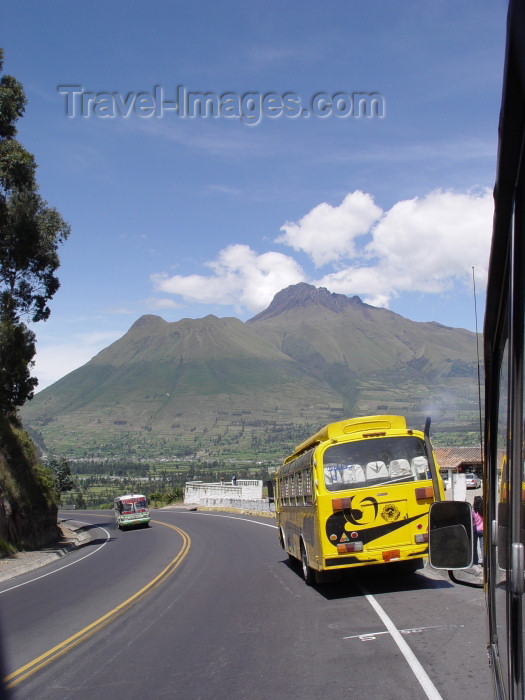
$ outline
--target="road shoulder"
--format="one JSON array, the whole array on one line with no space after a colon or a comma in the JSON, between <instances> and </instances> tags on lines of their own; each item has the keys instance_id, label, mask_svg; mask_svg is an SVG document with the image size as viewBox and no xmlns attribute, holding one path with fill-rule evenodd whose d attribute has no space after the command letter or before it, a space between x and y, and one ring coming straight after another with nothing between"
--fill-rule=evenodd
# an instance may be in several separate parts
<instances>
[{"instance_id":1,"label":"road shoulder","mask_svg":"<svg viewBox=\"0 0 525 700\"><path fill-rule=\"evenodd\" d=\"M56 542L38 550L23 551L0 559L0 582L13 578L46 565L64 556L73 550L89 542L91 538L89 533L84 530L82 524L77 526L69 520L67 525L59 520L58 525L62 535Z\"/></svg>"}]
</instances>

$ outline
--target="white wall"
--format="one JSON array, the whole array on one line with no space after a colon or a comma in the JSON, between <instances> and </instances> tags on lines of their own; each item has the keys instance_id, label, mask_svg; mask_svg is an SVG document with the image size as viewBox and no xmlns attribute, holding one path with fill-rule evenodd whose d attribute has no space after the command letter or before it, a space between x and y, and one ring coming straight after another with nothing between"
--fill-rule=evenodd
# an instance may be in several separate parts
<instances>
[{"instance_id":1,"label":"white wall","mask_svg":"<svg viewBox=\"0 0 525 700\"><path fill-rule=\"evenodd\" d=\"M185 486L184 503L188 505L199 505L209 507L230 507L248 510L268 510L268 499L263 499L262 495L263 489L263 480L242 480L238 479L235 487L231 482L217 483L206 483L198 481L187 482Z\"/></svg>"}]
</instances>

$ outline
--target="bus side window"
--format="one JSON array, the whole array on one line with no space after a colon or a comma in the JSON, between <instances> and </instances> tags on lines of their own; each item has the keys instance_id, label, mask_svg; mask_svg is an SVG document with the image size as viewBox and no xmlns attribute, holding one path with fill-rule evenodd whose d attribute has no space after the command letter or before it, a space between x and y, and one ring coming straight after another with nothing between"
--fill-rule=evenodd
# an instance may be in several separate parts
<instances>
[{"instance_id":1,"label":"bus side window","mask_svg":"<svg viewBox=\"0 0 525 700\"><path fill-rule=\"evenodd\" d=\"M312 473L310 469L311 468L307 468L305 475L305 504L312 505L313 501L312 496Z\"/></svg>"}]
</instances>

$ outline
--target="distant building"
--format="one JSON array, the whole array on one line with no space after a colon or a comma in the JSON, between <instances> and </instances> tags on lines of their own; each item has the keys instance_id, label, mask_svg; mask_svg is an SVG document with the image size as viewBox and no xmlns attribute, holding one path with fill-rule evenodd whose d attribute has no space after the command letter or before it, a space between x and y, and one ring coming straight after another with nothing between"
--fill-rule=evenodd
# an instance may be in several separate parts
<instances>
[{"instance_id":1,"label":"distant building","mask_svg":"<svg viewBox=\"0 0 525 700\"><path fill-rule=\"evenodd\" d=\"M434 450L439 467L441 472L448 472L449 470L453 473L474 473L481 477L482 475L482 459L481 446L476 447L435 447Z\"/></svg>"}]
</instances>

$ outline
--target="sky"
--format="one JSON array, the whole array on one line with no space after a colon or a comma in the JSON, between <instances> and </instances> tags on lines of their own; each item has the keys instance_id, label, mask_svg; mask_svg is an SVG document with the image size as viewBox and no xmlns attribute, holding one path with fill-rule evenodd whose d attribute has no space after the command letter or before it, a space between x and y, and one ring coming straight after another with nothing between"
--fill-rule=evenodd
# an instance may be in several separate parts
<instances>
[{"instance_id":1,"label":"sky","mask_svg":"<svg viewBox=\"0 0 525 700\"><path fill-rule=\"evenodd\" d=\"M18 140L36 157L40 194L71 226L71 235L60 249L60 288L51 303L51 319L32 327L38 337L35 373L41 390L82 364L123 335L142 314L156 314L169 321L213 315L247 320L268 306L276 292L294 283L305 282L385 307L414 321L434 321L453 327L481 330L491 233L507 5L503 0L417 0L312 0L191 1L130 0L126 2L53 0L3 0L0 41L5 50L4 72L21 81L29 103L18 125Z\"/></svg>"}]
</instances>

